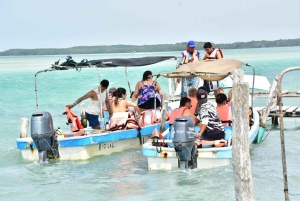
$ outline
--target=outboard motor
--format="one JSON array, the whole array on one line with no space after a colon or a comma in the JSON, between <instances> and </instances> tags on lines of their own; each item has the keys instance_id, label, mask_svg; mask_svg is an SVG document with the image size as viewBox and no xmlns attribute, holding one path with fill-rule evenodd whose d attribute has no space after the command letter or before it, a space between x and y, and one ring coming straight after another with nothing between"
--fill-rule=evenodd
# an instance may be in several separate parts
<instances>
[{"instance_id":1,"label":"outboard motor","mask_svg":"<svg viewBox=\"0 0 300 201\"><path fill-rule=\"evenodd\" d=\"M48 112L43 111L41 112L37 112L32 114L31 121L31 136L38 150L39 158L39 163L48 162L50 158L57 158L58 156L58 144L54 129L53 128L53 122L51 114Z\"/></svg>"},{"instance_id":2,"label":"outboard motor","mask_svg":"<svg viewBox=\"0 0 300 201\"><path fill-rule=\"evenodd\" d=\"M178 158L178 165L180 169L185 169L189 168L194 169L192 168L197 168L197 148L195 144L195 128L193 119L191 117L181 116L175 119L173 124L174 128L174 136L172 140L174 145L174 148L177 154Z\"/></svg>"}]
</instances>

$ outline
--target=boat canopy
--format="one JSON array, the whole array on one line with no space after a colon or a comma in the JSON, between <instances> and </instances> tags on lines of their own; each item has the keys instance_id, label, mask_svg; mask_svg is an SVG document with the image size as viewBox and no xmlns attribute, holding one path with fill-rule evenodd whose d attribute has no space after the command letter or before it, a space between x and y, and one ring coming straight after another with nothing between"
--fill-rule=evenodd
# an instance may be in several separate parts
<instances>
[{"instance_id":1,"label":"boat canopy","mask_svg":"<svg viewBox=\"0 0 300 201\"><path fill-rule=\"evenodd\" d=\"M51 68L47 69L48 70L66 70L70 69L87 68L93 66L97 67L98 68L106 68L122 66L125 67L131 67L144 66L153 64L167 60L172 59L176 59L176 57L174 56L161 56L151 57L131 58L126 58L106 59L90 60L84 59L80 62L79 63L74 61L71 56L66 57L66 61L59 64L59 61L55 62L55 64L53 64Z\"/></svg>"},{"instance_id":2,"label":"boat canopy","mask_svg":"<svg viewBox=\"0 0 300 201\"><path fill-rule=\"evenodd\" d=\"M229 59L226 59L222 60L203 60L181 65L181 66L174 71L171 72L161 73L157 75L163 76L169 78L189 78L193 77L198 76L205 80L214 81L222 80L223 79L232 73L234 69L237 69L246 64L242 62L237 60Z\"/></svg>"}]
</instances>

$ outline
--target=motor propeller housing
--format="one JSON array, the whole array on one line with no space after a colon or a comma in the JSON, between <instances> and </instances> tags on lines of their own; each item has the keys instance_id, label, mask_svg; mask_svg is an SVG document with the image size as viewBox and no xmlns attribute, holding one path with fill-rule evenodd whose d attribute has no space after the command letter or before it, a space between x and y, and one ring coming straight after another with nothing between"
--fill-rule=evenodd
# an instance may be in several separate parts
<instances>
[{"instance_id":1,"label":"motor propeller housing","mask_svg":"<svg viewBox=\"0 0 300 201\"><path fill-rule=\"evenodd\" d=\"M39 161L40 163L47 162L52 158L57 158L59 154L58 153L58 144L57 140L53 126L53 122L51 114L48 112L43 111L41 112L37 112L32 114L31 121L31 136L37 148L39 156Z\"/></svg>"},{"instance_id":2,"label":"motor propeller housing","mask_svg":"<svg viewBox=\"0 0 300 201\"><path fill-rule=\"evenodd\" d=\"M197 168L197 148L195 144L195 128L193 119L191 117L182 116L178 117L174 120L174 136L172 140L174 145L174 148L177 154L178 158L178 165L180 169Z\"/></svg>"}]
</instances>

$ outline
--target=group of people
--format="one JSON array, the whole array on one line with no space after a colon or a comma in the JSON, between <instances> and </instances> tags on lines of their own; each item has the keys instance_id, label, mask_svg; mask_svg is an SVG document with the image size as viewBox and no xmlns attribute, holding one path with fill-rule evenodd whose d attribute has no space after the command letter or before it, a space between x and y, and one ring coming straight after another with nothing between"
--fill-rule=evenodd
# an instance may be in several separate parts
<instances>
[{"instance_id":1,"label":"group of people","mask_svg":"<svg viewBox=\"0 0 300 201\"><path fill-rule=\"evenodd\" d=\"M188 94L190 95L187 97L182 97L180 101L180 107L171 111L169 123L173 124L176 117L182 116L186 116L191 117L194 121L194 125L199 125L201 129L196 135L197 140L196 141L198 146L203 144L207 144L211 145L213 141L218 140L224 140L225 136L224 126L230 126L232 122L232 108L228 103L229 99L227 97L224 93L219 93L216 98L217 106L216 108L212 102L208 101L208 95L207 91L205 87L199 87L198 90L195 88L190 88ZM225 139L222 143L219 143L218 146L224 146L226 143Z\"/></svg>"},{"instance_id":2,"label":"group of people","mask_svg":"<svg viewBox=\"0 0 300 201\"><path fill-rule=\"evenodd\" d=\"M143 111L156 108L160 108L162 102L163 96L162 91L160 86L157 82L153 80L152 71L145 71L143 75L142 80L137 83L134 91L131 97L133 102L126 100L127 92L126 94L126 89L121 87L117 88L111 87L107 93L107 89L109 85L109 81L105 79L100 82L100 86L93 89L81 97L76 100L73 104L66 105L67 107L72 108L84 100L90 98L90 102L88 106L85 111L85 116L88 121L90 126L94 129L98 129L103 128L99 119L99 115L101 112L101 106L102 110L108 110L111 118L114 113L123 112L129 112L130 107L134 109L136 115L135 118L138 119ZM133 103L137 100L137 104Z\"/></svg>"},{"instance_id":3,"label":"group of people","mask_svg":"<svg viewBox=\"0 0 300 201\"><path fill-rule=\"evenodd\" d=\"M172 111L170 119L170 124L173 124L174 120L177 116L188 116L194 119L195 125L199 124L201 128L198 134L196 134L197 141L197 145L205 144L204 141L209 143L216 140L221 140L225 138L224 126L231 125L232 119L232 112L231 107L226 103L228 102L227 97L224 93L222 81L215 81L216 88L213 89L217 104L216 108L207 98L208 94L210 91L208 81L203 81L203 86L199 87L200 77L194 77L192 78L182 78L181 80L177 78L178 83L181 81L181 94L180 107ZM196 45L195 41L189 41L187 44L187 49L181 53L181 57L178 60L176 68L179 68L181 65L201 60L214 59L223 59L224 57L222 50L218 48L214 48L210 42L206 42L203 47L205 51L205 54L201 59L200 52L195 49ZM226 144L226 140L222 142ZM218 145L223 146L224 144Z\"/></svg>"},{"instance_id":4,"label":"group of people","mask_svg":"<svg viewBox=\"0 0 300 201\"><path fill-rule=\"evenodd\" d=\"M178 68L182 65L188 63L190 63L201 60L201 57L200 52L195 49L197 44L193 41L189 41L187 44L187 49L181 53L181 55L178 60L176 68ZM195 77L191 78L182 78L184 79L177 78L177 80L178 84L179 83L181 79L181 97L187 97L187 94L188 88L198 88L200 80L200 78L198 77ZM202 60L213 59L223 59L224 57L222 50L218 48L214 48L210 42L206 42L203 47L205 49L206 53L202 58ZM224 93L223 87L224 85L222 81L217 81L216 84L216 88L214 91L215 96L219 93ZM204 81L204 86L206 85L207 90L209 90L208 86L207 81Z\"/></svg>"},{"instance_id":5,"label":"group of people","mask_svg":"<svg viewBox=\"0 0 300 201\"><path fill-rule=\"evenodd\" d=\"M111 87L107 93L107 89L109 85L109 80L103 80L100 82L100 86L95 88L78 99L72 104L67 105L70 109L84 100L90 98L90 103L86 109L85 114L90 126L94 129L100 129L99 115L101 111L102 106L104 110L108 110L111 116L117 112L127 112L132 106L137 114L136 119L140 116L142 111L161 107L163 100L163 96L160 84L153 80L152 71L145 71L143 74L142 80L137 83L134 92L132 92L131 97L132 101L126 100L126 89L121 87L117 88ZM209 90L204 86L198 88L200 80L199 76L192 78L185 78L181 79L181 83L182 87L180 105L178 109L173 110L170 116L170 124L173 124L174 120L177 116L188 116L194 119L195 125L199 124L201 127L200 132L196 136L200 142L204 140L217 140L224 139L225 135L223 124L221 120L229 120L226 125L228 125L232 119L231 107L227 103L227 97L224 93L222 86L223 86L222 82L218 81L217 88L214 92L218 106L215 108L211 102L207 98ZM181 57L178 59L177 68L184 64L201 60L212 59L223 59L223 53L219 48L214 48L210 42L205 43L203 47L207 53L201 59L200 52L195 49L196 45L194 41L189 41L187 44L187 49L181 53ZM179 78L176 82L180 82ZM137 100L137 104L133 103Z\"/></svg>"}]
</instances>

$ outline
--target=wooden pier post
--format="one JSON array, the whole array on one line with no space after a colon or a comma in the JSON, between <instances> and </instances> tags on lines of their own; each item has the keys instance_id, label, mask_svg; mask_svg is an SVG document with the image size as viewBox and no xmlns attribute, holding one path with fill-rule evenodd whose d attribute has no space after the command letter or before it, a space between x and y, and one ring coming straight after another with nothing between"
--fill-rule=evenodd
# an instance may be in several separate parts
<instances>
[{"instance_id":1,"label":"wooden pier post","mask_svg":"<svg viewBox=\"0 0 300 201\"><path fill-rule=\"evenodd\" d=\"M276 125L275 126L279 125L278 120L278 116L272 116L272 125Z\"/></svg>"},{"instance_id":2,"label":"wooden pier post","mask_svg":"<svg viewBox=\"0 0 300 201\"><path fill-rule=\"evenodd\" d=\"M284 183L284 187L285 201L289 201L288 185L287 176L286 158L285 149L284 129L283 118L283 112L282 105L283 107L282 93L283 95L282 86L282 79L284 74L291 71L300 70L300 67L294 67L286 69L279 74L278 79L278 95L279 99L278 103L279 107L280 128L281 149L282 157L283 175Z\"/></svg>"},{"instance_id":3,"label":"wooden pier post","mask_svg":"<svg viewBox=\"0 0 300 201\"><path fill-rule=\"evenodd\" d=\"M21 118L21 127L20 131L21 130L20 134L20 138L25 138L27 137L29 122L30 121L26 118Z\"/></svg>"},{"instance_id":4,"label":"wooden pier post","mask_svg":"<svg viewBox=\"0 0 300 201\"><path fill-rule=\"evenodd\" d=\"M248 114L249 104L249 84L243 81L244 74L243 71L238 69L239 70L234 70L233 89L233 105L234 113L233 111L234 120L233 124L232 145L232 158L234 173L235 185L236 201L253 201L253 187L252 180L251 165L249 149L248 141L249 125L249 118Z\"/></svg>"}]
</instances>

